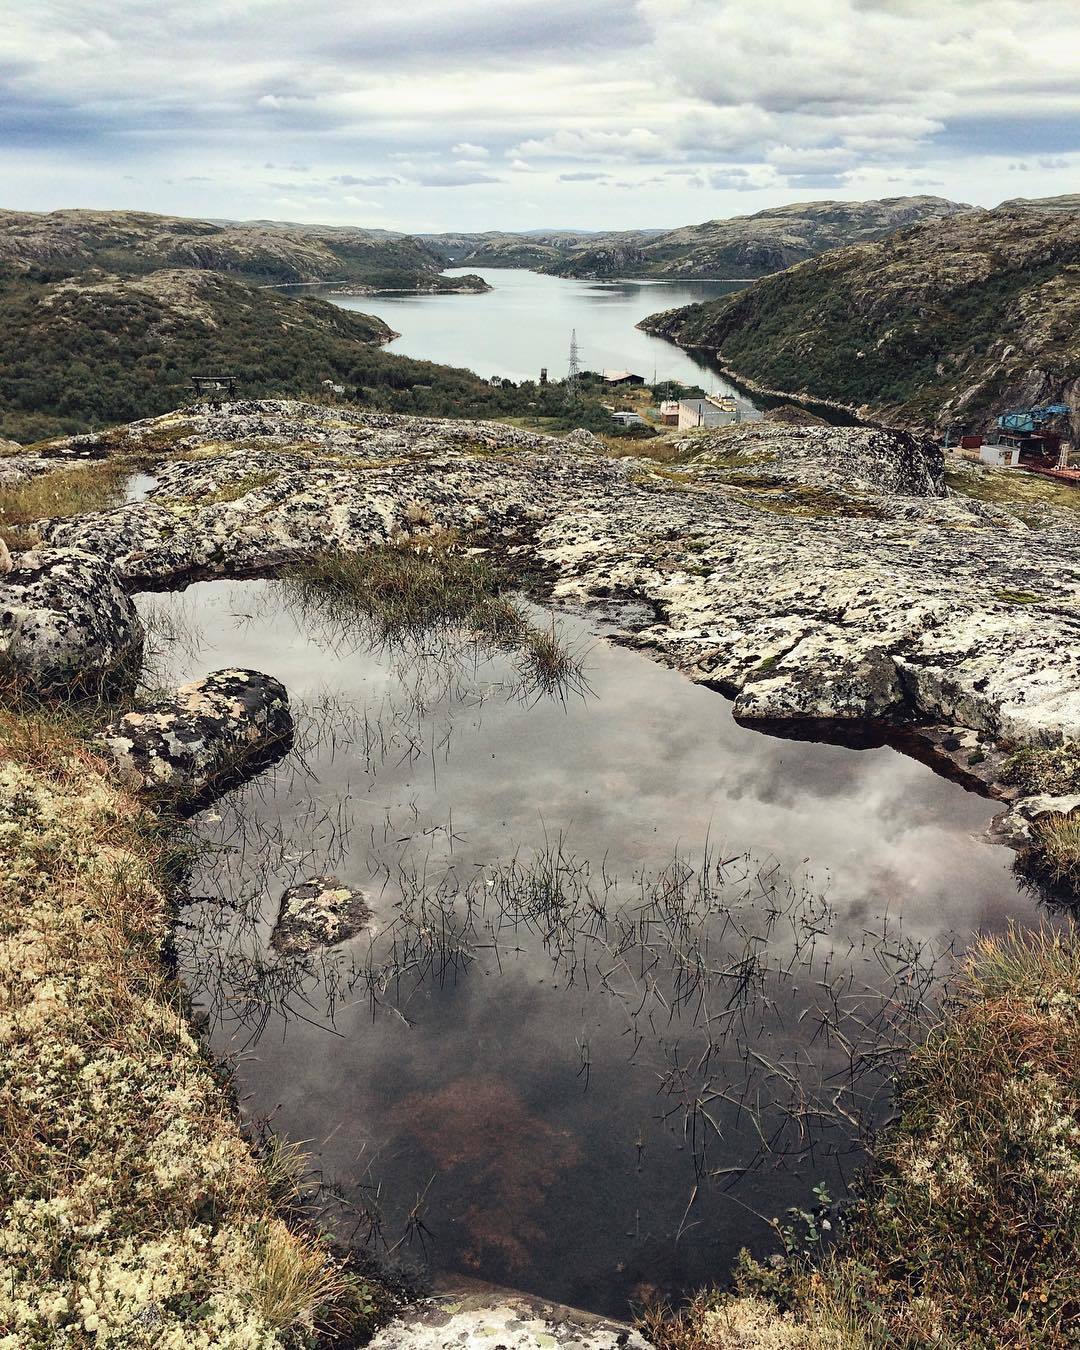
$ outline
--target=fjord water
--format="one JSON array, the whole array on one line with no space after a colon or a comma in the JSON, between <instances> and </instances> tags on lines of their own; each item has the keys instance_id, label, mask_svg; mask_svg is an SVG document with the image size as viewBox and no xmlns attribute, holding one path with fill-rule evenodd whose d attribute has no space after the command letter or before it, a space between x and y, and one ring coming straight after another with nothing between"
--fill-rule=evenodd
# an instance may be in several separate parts
<instances>
[{"instance_id":1,"label":"fjord water","mask_svg":"<svg viewBox=\"0 0 1080 1350\"><path fill-rule=\"evenodd\" d=\"M604 282L554 277L520 269L481 269L479 273L494 289L481 294L343 296L324 291L324 297L345 308L376 314L402 335L387 347L391 352L473 370L484 377L497 376L514 380L537 379L543 366L554 381L565 377L571 333L576 329L582 370L629 369L652 383L654 377L703 385L708 392L736 392L699 354L692 354L634 328L643 317L661 310L712 299L741 289L745 282L622 280ZM461 275L474 269L448 269L447 276Z\"/></svg>"},{"instance_id":2,"label":"fjord water","mask_svg":"<svg viewBox=\"0 0 1080 1350\"><path fill-rule=\"evenodd\" d=\"M890 748L860 750L775 739L737 726L726 700L562 615L556 623L582 663L582 679L550 696L529 685L519 657L431 639L408 651L373 648L288 606L277 582L211 582L138 601L164 646L161 684L237 663L271 672L288 686L298 724L297 748L280 764L194 821L202 852L176 939L181 973L210 1026L214 1051L234 1058L243 1111L306 1146L345 1204L337 1222L343 1234L446 1274L478 1276L607 1313L626 1314L630 1301L723 1278L743 1245L763 1255L777 1247L767 1219L811 1202L815 1182L837 1197L860 1158L853 1114L876 1120L888 1108L887 1071L856 1074L858 1055L842 1038L912 1030L936 954L1038 911L1011 875L1011 854L983 839L994 807ZM370 892L372 930L307 965L276 956L268 940L284 887L323 874Z\"/></svg>"}]
</instances>

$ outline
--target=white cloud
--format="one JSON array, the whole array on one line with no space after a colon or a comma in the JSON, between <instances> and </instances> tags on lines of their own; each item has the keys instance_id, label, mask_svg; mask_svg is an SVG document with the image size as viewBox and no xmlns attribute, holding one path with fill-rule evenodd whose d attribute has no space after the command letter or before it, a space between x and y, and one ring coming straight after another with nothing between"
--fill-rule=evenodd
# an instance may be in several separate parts
<instances>
[{"instance_id":1,"label":"white cloud","mask_svg":"<svg viewBox=\"0 0 1080 1350\"><path fill-rule=\"evenodd\" d=\"M445 225L530 224L520 175L531 174L546 224L617 224L676 223L745 209L745 193L756 193L755 207L827 187L848 196L919 189L930 179L949 195L988 202L1006 194L999 177L1015 164L1030 195L1066 191L1080 145L1080 13L1072 0L710 0L474 0L467 10L446 0L415 0L407 7L343 6L327 0L157 0L40 0L12 7L0 32L0 164L9 203L30 206L119 203L218 215L265 215L277 189L268 173L308 174L326 186L325 208L347 217L376 205L344 189L378 187L384 214L405 229L445 212ZM609 183L637 185L644 200L610 202Z\"/></svg>"}]
</instances>

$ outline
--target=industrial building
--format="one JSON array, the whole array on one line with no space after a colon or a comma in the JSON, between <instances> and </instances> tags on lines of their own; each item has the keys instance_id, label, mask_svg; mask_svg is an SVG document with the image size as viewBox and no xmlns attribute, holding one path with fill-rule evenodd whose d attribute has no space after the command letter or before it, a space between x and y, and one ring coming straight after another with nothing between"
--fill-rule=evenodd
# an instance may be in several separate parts
<instances>
[{"instance_id":1,"label":"industrial building","mask_svg":"<svg viewBox=\"0 0 1080 1350\"><path fill-rule=\"evenodd\" d=\"M682 430L698 427L719 427L741 421L741 412L737 401L733 398L716 395L710 395L700 399L681 399L678 404L678 428Z\"/></svg>"}]
</instances>

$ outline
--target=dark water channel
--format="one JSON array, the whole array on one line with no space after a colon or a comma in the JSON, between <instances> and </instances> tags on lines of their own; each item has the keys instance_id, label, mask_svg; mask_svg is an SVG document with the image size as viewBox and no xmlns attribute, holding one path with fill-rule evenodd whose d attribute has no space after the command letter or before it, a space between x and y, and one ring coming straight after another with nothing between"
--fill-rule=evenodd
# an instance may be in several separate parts
<instances>
[{"instance_id":1,"label":"dark water channel","mask_svg":"<svg viewBox=\"0 0 1080 1350\"><path fill-rule=\"evenodd\" d=\"M236 1059L244 1111L310 1147L321 1173L341 1190L343 1231L444 1273L463 1272L614 1314L651 1287L667 1294L726 1275L739 1248L777 1249L767 1218L809 1201L820 1180L835 1198L859 1160L859 1123L888 1111L888 1061L862 1057L886 1026L902 1041L950 944L1038 915L1011 875L1012 854L983 840L994 807L897 752L780 741L737 726L724 699L562 617L558 626L582 659L585 684L545 697L522 685L520 657L434 639L419 651L380 651L309 626L286 606L275 582L213 583L139 600L165 645L162 683L236 663L272 672L288 685L299 727L297 749L280 765L194 822L206 850L178 938L184 978L210 1021L214 1050ZM371 892L375 930L307 964L275 956L268 940L283 887L325 873Z\"/></svg>"}]
</instances>

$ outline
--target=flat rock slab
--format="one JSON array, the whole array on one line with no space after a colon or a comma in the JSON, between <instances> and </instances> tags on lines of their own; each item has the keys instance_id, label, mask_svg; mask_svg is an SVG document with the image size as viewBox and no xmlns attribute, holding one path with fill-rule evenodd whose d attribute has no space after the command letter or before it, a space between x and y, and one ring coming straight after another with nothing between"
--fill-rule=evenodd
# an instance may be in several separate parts
<instances>
[{"instance_id":1,"label":"flat rock slab","mask_svg":"<svg viewBox=\"0 0 1080 1350\"><path fill-rule=\"evenodd\" d=\"M271 945L282 954L301 954L342 943L359 933L370 921L371 909L367 892L345 886L335 876L320 876L289 888L282 894L278 916L271 938Z\"/></svg>"},{"instance_id":2,"label":"flat rock slab","mask_svg":"<svg viewBox=\"0 0 1080 1350\"><path fill-rule=\"evenodd\" d=\"M0 654L23 685L39 694L65 694L110 683L133 682L141 663L144 638L143 628L133 603L108 561L76 548L35 549L18 554L0 581Z\"/></svg>"},{"instance_id":3,"label":"flat rock slab","mask_svg":"<svg viewBox=\"0 0 1080 1350\"><path fill-rule=\"evenodd\" d=\"M281 683L269 675L246 669L226 669L197 680L143 709L127 713L109 725L97 738L97 744L142 790L181 806L200 805L246 778L290 744L293 727L287 692Z\"/></svg>"},{"instance_id":4,"label":"flat rock slab","mask_svg":"<svg viewBox=\"0 0 1080 1350\"><path fill-rule=\"evenodd\" d=\"M693 457L675 467L599 456L583 438L557 440L487 423L438 421L266 400L188 411L184 459L162 458L148 500L42 527L52 544L81 548L109 558L131 590L177 584L194 576L257 573L334 549L362 549L442 529L483 532L540 564L557 601L579 606L631 600L651 616L636 641L648 653L734 698L736 717L780 726L809 719L849 724L880 720L896 725L958 724L1001 744L1054 744L1080 729L1080 515L1048 504L1022 513L944 490L941 451L903 433L868 427L804 427L757 423L695 439ZM127 429L133 448L156 431L152 421ZM991 477L971 480L976 493L1003 481Z\"/></svg>"},{"instance_id":5,"label":"flat rock slab","mask_svg":"<svg viewBox=\"0 0 1080 1350\"><path fill-rule=\"evenodd\" d=\"M516 1292L486 1289L482 1292L448 1293L423 1302L384 1328L370 1344L371 1350L447 1350L451 1347L483 1347L489 1350L649 1350L649 1344L629 1325Z\"/></svg>"}]
</instances>

